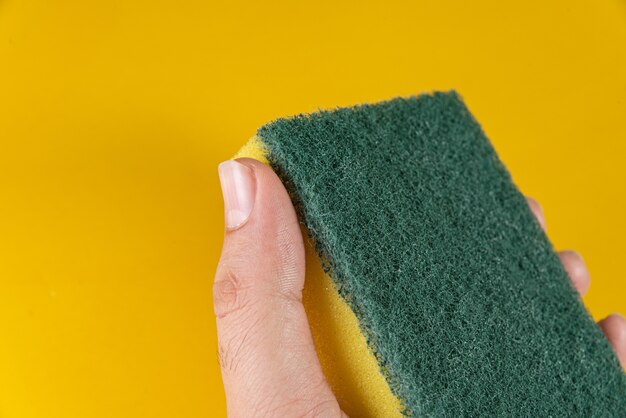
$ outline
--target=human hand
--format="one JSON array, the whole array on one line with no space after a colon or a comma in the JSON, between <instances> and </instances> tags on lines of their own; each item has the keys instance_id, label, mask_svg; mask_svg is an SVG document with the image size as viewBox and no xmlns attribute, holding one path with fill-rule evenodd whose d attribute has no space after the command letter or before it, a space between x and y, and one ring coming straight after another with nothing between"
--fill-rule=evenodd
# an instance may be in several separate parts
<instances>
[{"instance_id":1,"label":"human hand","mask_svg":"<svg viewBox=\"0 0 626 418\"><path fill-rule=\"evenodd\" d=\"M216 274L213 292L218 334L219 355L227 402L228 416L233 417L261 416L336 417L345 416L324 377L315 349L306 314L302 302L305 266L304 246L299 223L287 192L278 177L269 167L251 158L221 163L219 170L224 198L226 228L222 253ZM626 365L626 319L614 313L599 323L616 352L622 365ZM589 274L581 257L575 251L561 251L559 256L576 289L583 295L590 286ZM545 229L545 220L538 202L528 198L530 208Z\"/></svg>"}]
</instances>

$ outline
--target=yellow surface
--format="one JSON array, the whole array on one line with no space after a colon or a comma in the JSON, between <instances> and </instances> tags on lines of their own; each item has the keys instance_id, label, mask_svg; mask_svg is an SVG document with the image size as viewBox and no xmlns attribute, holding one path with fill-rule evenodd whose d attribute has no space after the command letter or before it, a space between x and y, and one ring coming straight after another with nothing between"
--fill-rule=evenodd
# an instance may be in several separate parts
<instances>
[{"instance_id":1,"label":"yellow surface","mask_svg":"<svg viewBox=\"0 0 626 418\"><path fill-rule=\"evenodd\" d=\"M557 246L581 249L590 267L593 284L586 300L595 318L626 309L626 286L622 264L626 226L626 165L626 2L622 0L487 1L279 2L123 0L0 1L0 417L217 417L225 415L209 290L221 245L223 219L215 165L231 156L265 121L284 115L438 89L457 88L483 126L523 191L534 195L544 204L550 234Z\"/></svg>"},{"instance_id":2,"label":"yellow surface","mask_svg":"<svg viewBox=\"0 0 626 418\"><path fill-rule=\"evenodd\" d=\"M373 353L368 347L365 336L361 333L358 320L349 306L339 295L330 276L326 274L312 242L304 232L306 255L306 277L303 295L303 301L311 327L317 351L324 373L340 403L341 409L351 417L367 418L372 417L390 418L402 416L402 402L392 393ZM244 145L233 158L254 158L268 165L265 149L259 138L255 136Z\"/></svg>"}]
</instances>

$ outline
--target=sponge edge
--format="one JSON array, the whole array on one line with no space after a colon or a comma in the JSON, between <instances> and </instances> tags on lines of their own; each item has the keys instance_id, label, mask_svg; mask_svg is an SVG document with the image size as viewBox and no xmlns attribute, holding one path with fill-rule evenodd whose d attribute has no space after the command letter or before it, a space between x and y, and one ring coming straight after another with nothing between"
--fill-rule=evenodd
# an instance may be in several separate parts
<instances>
[{"instance_id":1,"label":"sponge edge","mask_svg":"<svg viewBox=\"0 0 626 418\"><path fill-rule=\"evenodd\" d=\"M330 276L322 286L343 297L373 352L373 357L396 399L402 399L405 414L444 416L626 416L626 378L608 342L583 307L554 251L481 129L455 93L428 95L274 121L258 131L262 152L288 188L318 254ZM343 329L332 335L324 334L324 323L316 337L317 350L333 337L350 346ZM317 296L310 305L316 310L325 302ZM368 416L390 416L373 413Z\"/></svg>"},{"instance_id":2,"label":"sponge edge","mask_svg":"<svg viewBox=\"0 0 626 418\"><path fill-rule=\"evenodd\" d=\"M306 277L303 295L303 301L308 317L320 362L325 375L338 400L342 410L352 417L402 417L404 409L402 403L391 391L374 354L360 328L357 318L345 300L340 296L332 279L324 270L320 259L306 231L304 231L306 255ZM259 138L255 136L248 141L233 158L252 158L267 164L266 149Z\"/></svg>"}]
</instances>

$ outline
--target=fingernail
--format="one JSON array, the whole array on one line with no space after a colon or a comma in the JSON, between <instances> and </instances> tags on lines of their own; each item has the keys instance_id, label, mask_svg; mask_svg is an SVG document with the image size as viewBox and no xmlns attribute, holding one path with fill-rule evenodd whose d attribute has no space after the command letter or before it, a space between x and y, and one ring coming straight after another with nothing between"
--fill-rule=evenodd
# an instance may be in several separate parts
<instances>
[{"instance_id":1,"label":"fingernail","mask_svg":"<svg viewBox=\"0 0 626 418\"><path fill-rule=\"evenodd\" d=\"M225 221L227 229L235 229L243 225L248 219L253 209L255 198L255 192L256 184L253 172L250 168L234 160L230 160L224 162L219 165L218 169L224 202L225 212Z\"/></svg>"}]
</instances>

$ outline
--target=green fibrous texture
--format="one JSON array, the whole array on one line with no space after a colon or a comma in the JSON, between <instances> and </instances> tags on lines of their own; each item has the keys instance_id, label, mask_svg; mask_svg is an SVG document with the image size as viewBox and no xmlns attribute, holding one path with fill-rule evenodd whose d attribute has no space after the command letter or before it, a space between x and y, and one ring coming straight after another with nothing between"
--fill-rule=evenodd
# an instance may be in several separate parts
<instances>
[{"instance_id":1,"label":"green fibrous texture","mask_svg":"<svg viewBox=\"0 0 626 418\"><path fill-rule=\"evenodd\" d=\"M351 305L393 391L405 404L407 414L414 416L626 416L626 378L609 343L585 309L551 245L483 131L455 92L419 96L277 120L261 128L258 134L267 150L269 161L287 186L301 217L342 297Z\"/></svg>"}]
</instances>

